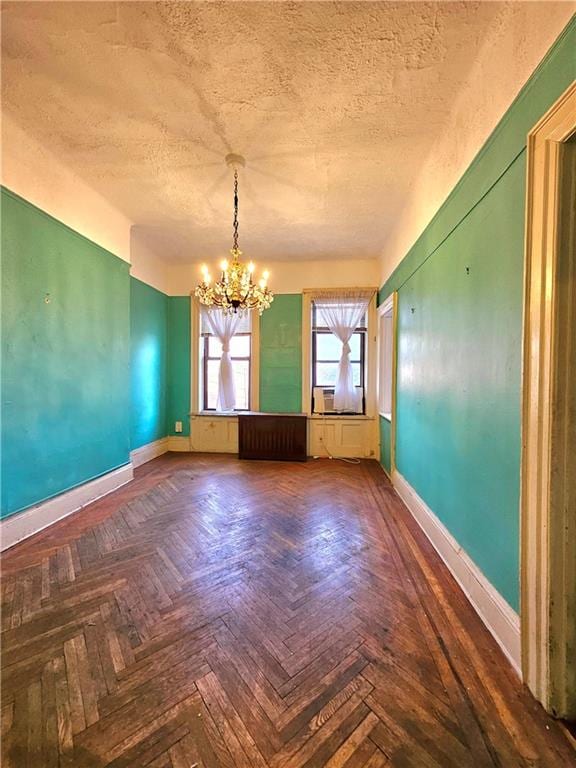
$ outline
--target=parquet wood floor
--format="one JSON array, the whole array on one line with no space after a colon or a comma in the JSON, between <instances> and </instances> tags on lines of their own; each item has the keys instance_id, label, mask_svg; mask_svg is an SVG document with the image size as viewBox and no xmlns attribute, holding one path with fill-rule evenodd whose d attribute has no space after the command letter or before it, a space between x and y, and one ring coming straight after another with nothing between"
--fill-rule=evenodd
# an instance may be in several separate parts
<instances>
[{"instance_id":1,"label":"parquet wood floor","mask_svg":"<svg viewBox=\"0 0 576 768\"><path fill-rule=\"evenodd\" d=\"M304 463L241 462L233 457L172 454L139 468L134 482L8 552L3 559L2 618L2 750L4 767L225 768L362 768L471 768L576 765L575 754L567 736L520 684L506 660L374 462L354 466L326 460Z\"/></svg>"}]
</instances>

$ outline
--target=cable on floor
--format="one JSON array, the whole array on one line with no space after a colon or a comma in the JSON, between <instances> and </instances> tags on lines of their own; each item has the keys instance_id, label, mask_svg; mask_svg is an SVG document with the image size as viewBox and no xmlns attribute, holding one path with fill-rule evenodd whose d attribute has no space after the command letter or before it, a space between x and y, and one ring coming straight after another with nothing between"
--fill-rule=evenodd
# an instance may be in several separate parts
<instances>
[{"instance_id":1,"label":"cable on floor","mask_svg":"<svg viewBox=\"0 0 576 768\"><path fill-rule=\"evenodd\" d=\"M361 463L361 459L356 457L348 457L336 456L331 453L327 445L326 440L326 414L322 413L323 419L322 423L323 429L323 436L322 443L325 450L330 460L338 460L350 464L354 464L356 465Z\"/></svg>"}]
</instances>

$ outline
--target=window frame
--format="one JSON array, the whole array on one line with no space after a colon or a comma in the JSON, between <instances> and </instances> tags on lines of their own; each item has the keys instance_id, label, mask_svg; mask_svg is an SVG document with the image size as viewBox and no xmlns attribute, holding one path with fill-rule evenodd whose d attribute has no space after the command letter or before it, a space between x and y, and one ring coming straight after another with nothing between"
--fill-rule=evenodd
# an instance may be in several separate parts
<instances>
[{"instance_id":1,"label":"window frame","mask_svg":"<svg viewBox=\"0 0 576 768\"><path fill-rule=\"evenodd\" d=\"M378 410L380 416L391 422L392 418L394 391L395 321L394 317L395 307L395 300L393 296L378 307Z\"/></svg>"},{"instance_id":2,"label":"window frame","mask_svg":"<svg viewBox=\"0 0 576 768\"><path fill-rule=\"evenodd\" d=\"M326 392L334 393L335 387L317 383L317 363L339 363L339 360L319 360L317 356L317 334L333 334L327 326L317 326L317 311L315 302L312 298L311 305L311 376L310 399L310 411L313 412L314 402L314 387L320 387ZM360 359L349 360L353 364L360 364L360 382L358 386L362 388L362 410L358 412L329 412L330 415L347 416L357 416L366 415L366 380L367 376L366 365L366 350L368 335L368 308L363 319L363 325L356 328L352 336L359 334L361 340L360 345Z\"/></svg>"},{"instance_id":3,"label":"window frame","mask_svg":"<svg viewBox=\"0 0 576 768\"><path fill-rule=\"evenodd\" d=\"M228 413L213 411L204 412L202 407L203 403L203 376L202 359L203 355L201 305L196 296L191 292L190 297L190 345L189 349L190 365L190 418L206 416L206 418L233 419L237 417L238 413L234 411ZM250 331L251 335L250 344L250 411L258 412L260 399L260 317L257 310L252 310L250 314Z\"/></svg>"},{"instance_id":4,"label":"window frame","mask_svg":"<svg viewBox=\"0 0 576 768\"><path fill-rule=\"evenodd\" d=\"M389 476L392 477L396 470L396 398L397 364L398 293L394 291L377 308L378 332L378 386L377 399L379 417L386 420L390 426L390 469ZM384 412L382 406L381 391L383 383L390 388L390 412ZM383 367L385 367L389 380L385 377L383 382ZM383 320L389 320L388 324L384 326L385 333L383 333ZM386 363L382 358L386 355Z\"/></svg>"},{"instance_id":5,"label":"window frame","mask_svg":"<svg viewBox=\"0 0 576 768\"><path fill-rule=\"evenodd\" d=\"M219 361L222 357L209 356L209 343L210 337L215 337L215 335L210 333L200 333L203 347L201 358L202 376L202 412L215 413L217 409L208 407L208 365L209 361ZM252 331L234 334L234 337L239 336L245 336L249 337L249 356L231 356L231 362L240 361L248 361L248 408L236 408L229 413L239 413L251 411L252 393Z\"/></svg>"}]
</instances>

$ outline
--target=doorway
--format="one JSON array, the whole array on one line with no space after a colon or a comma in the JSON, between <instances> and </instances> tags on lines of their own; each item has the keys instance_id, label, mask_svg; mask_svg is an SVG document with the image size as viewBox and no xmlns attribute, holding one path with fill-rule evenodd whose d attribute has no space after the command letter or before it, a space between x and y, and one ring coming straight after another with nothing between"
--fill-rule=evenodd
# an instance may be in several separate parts
<instances>
[{"instance_id":1,"label":"doorway","mask_svg":"<svg viewBox=\"0 0 576 768\"><path fill-rule=\"evenodd\" d=\"M378 337L379 343L378 362L378 407L380 418L380 458L382 466L391 479L395 465L395 430L396 404L395 400L396 362L397 292L393 292L378 308Z\"/></svg>"},{"instance_id":2,"label":"doorway","mask_svg":"<svg viewBox=\"0 0 576 768\"><path fill-rule=\"evenodd\" d=\"M523 677L533 694L553 716L576 720L576 312L576 83L573 84L528 135L527 200L522 427L521 535L521 621Z\"/></svg>"}]
</instances>

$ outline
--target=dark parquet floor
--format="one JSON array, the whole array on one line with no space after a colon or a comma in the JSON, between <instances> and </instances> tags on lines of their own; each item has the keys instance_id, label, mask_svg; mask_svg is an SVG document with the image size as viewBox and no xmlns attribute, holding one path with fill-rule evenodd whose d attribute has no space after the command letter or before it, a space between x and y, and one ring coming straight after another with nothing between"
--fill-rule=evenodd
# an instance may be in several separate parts
<instances>
[{"instance_id":1,"label":"dark parquet floor","mask_svg":"<svg viewBox=\"0 0 576 768\"><path fill-rule=\"evenodd\" d=\"M3 562L2 611L2 765L15 767L234 768L378 768L471 768L576 765L575 753L568 734L533 701L374 461L355 465L326 460L297 463L241 462L232 457L169 454L138 469L135 481L6 553Z\"/></svg>"}]
</instances>

